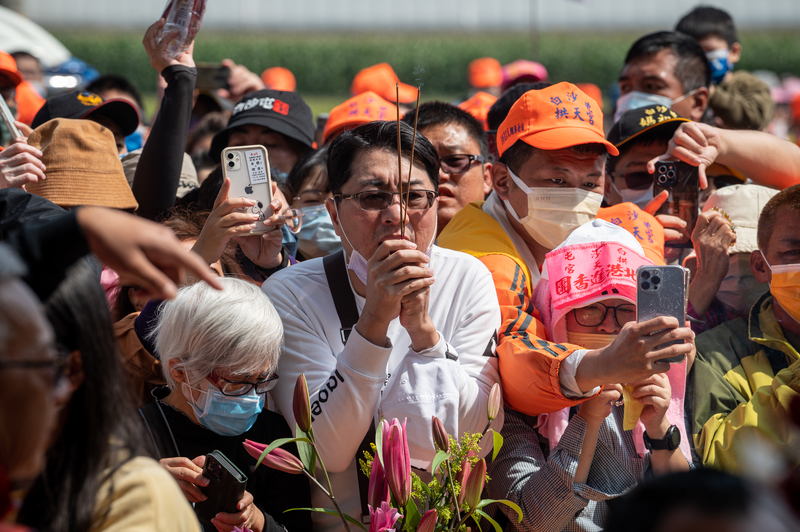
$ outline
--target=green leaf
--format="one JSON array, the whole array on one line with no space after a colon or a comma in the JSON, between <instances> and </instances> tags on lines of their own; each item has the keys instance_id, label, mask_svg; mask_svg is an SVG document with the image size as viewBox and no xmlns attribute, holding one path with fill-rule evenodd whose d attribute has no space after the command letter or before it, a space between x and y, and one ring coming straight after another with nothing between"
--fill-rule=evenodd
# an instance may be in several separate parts
<instances>
[{"instance_id":1,"label":"green leaf","mask_svg":"<svg viewBox=\"0 0 800 532\"><path fill-rule=\"evenodd\" d=\"M509 500L503 499L501 500L483 499L476 506L476 511L481 508L493 503L503 504L513 509L517 513L518 517L518 523L522 523L523 515L521 508L515 503Z\"/></svg>"},{"instance_id":2,"label":"green leaf","mask_svg":"<svg viewBox=\"0 0 800 532\"><path fill-rule=\"evenodd\" d=\"M317 512L324 513L338 517L340 517L340 515L337 511L329 509L323 508L290 508L292 509L285 510L284 513L292 511L312 511ZM357 520L346 514L343 514L343 517L349 522L356 525L365 532L368 532L368 529L361 523Z\"/></svg>"},{"instance_id":3,"label":"green leaf","mask_svg":"<svg viewBox=\"0 0 800 532\"><path fill-rule=\"evenodd\" d=\"M475 510L475 514L486 519L493 525L495 532L503 532L502 528L497 522L484 512L480 510ZM477 519L476 522L478 522Z\"/></svg>"},{"instance_id":4,"label":"green leaf","mask_svg":"<svg viewBox=\"0 0 800 532\"><path fill-rule=\"evenodd\" d=\"M498 432L491 429L493 436L493 446L492 461L495 460L503 445L504 439L502 435Z\"/></svg>"},{"instance_id":5,"label":"green leaf","mask_svg":"<svg viewBox=\"0 0 800 532\"><path fill-rule=\"evenodd\" d=\"M316 461L316 453L313 446L309 443L299 441L297 442L298 454L305 468L309 471L311 475L315 475ZM308 434L302 431L298 425L296 425L296 433L297 437L301 437L311 439Z\"/></svg>"},{"instance_id":6,"label":"green leaf","mask_svg":"<svg viewBox=\"0 0 800 532\"><path fill-rule=\"evenodd\" d=\"M444 461L450 459L450 454L444 451L439 450L435 456L432 465L431 475L434 476L441 465Z\"/></svg>"},{"instance_id":7,"label":"green leaf","mask_svg":"<svg viewBox=\"0 0 800 532\"><path fill-rule=\"evenodd\" d=\"M294 438L283 438L273 441L262 453L258 460L254 469L258 467L261 463L267 454L268 454L273 450L287 443L296 442L302 441L310 444L310 440L306 438L300 437Z\"/></svg>"},{"instance_id":8,"label":"green leaf","mask_svg":"<svg viewBox=\"0 0 800 532\"><path fill-rule=\"evenodd\" d=\"M382 417L376 427L375 438L376 454L382 466L384 465L382 453L382 427L383 419Z\"/></svg>"},{"instance_id":9,"label":"green leaf","mask_svg":"<svg viewBox=\"0 0 800 532\"><path fill-rule=\"evenodd\" d=\"M422 517L416 504L413 499L410 499L404 510L404 530L411 532L415 531Z\"/></svg>"}]
</instances>

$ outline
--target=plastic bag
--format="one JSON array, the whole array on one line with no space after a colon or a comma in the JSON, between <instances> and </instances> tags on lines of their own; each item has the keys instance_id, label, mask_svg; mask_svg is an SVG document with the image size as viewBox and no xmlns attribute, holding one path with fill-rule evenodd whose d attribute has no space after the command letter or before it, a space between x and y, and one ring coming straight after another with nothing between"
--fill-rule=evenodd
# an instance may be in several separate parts
<instances>
[{"instance_id":1,"label":"plastic bag","mask_svg":"<svg viewBox=\"0 0 800 532\"><path fill-rule=\"evenodd\" d=\"M166 23L160 33L159 40L177 30L180 34L169 45L167 50L171 57L176 58L188 48L195 38L200 29L206 6L206 0L168 0L162 18L166 18Z\"/></svg>"}]
</instances>

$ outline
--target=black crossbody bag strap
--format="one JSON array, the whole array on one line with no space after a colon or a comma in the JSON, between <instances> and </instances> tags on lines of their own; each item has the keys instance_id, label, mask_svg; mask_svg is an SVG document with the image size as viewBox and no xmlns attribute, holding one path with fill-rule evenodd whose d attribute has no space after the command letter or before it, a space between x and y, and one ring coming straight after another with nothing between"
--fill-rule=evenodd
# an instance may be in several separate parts
<instances>
[{"instance_id":1,"label":"black crossbody bag strap","mask_svg":"<svg viewBox=\"0 0 800 532\"><path fill-rule=\"evenodd\" d=\"M346 344L348 338L359 317L358 308L350 286L343 250L339 252L325 256L323 262L327 280L340 322L340 332L342 343ZM361 504L362 522L369 523L370 517L368 501L369 478L358 470L357 464L357 474ZM372 453L371 444L374 443L375 425L373 420L367 433L359 446L356 456L356 463L364 457L364 451Z\"/></svg>"}]
</instances>

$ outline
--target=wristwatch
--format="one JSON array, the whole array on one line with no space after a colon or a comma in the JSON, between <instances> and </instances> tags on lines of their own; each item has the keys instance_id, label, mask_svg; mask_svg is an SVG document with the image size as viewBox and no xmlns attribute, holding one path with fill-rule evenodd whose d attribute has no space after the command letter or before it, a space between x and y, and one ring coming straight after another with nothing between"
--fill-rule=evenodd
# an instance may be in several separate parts
<instances>
[{"instance_id":1,"label":"wristwatch","mask_svg":"<svg viewBox=\"0 0 800 532\"><path fill-rule=\"evenodd\" d=\"M676 449L679 447L681 440L681 433L675 425L671 425L666 432L664 439L651 439L648 435L646 431L643 434L643 439L645 447L650 451L659 450L667 450L671 451Z\"/></svg>"}]
</instances>

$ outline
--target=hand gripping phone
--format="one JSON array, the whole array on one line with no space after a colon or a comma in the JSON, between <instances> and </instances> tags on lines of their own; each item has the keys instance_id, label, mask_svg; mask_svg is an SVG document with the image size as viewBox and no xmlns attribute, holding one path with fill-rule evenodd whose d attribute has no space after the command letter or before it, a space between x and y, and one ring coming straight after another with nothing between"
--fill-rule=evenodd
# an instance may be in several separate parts
<instances>
[{"instance_id":1,"label":"hand gripping phone","mask_svg":"<svg viewBox=\"0 0 800 532\"><path fill-rule=\"evenodd\" d=\"M215 450L207 455L202 474L211 481L208 486L200 488L207 497L206 501L195 503L195 513L203 526L204 530L216 530L211 521L219 512L236 513L238 502L243 498L248 478L219 450Z\"/></svg>"},{"instance_id":2,"label":"hand gripping phone","mask_svg":"<svg viewBox=\"0 0 800 532\"><path fill-rule=\"evenodd\" d=\"M660 316L674 316L679 322L679 326L683 327L686 320L687 298L690 274L689 270L677 265L672 266L642 266L637 269L637 322L641 323ZM683 355L660 360L666 362L680 362L684 359ZM684 343L679 340L658 345L655 349L660 349L670 345Z\"/></svg>"},{"instance_id":3,"label":"hand gripping phone","mask_svg":"<svg viewBox=\"0 0 800 532\"><path fill-rule=\"evenodd\" d=\"M230 197L243 197L255 201L255 205L249 208L250 212L258 214L259 218L254 229L248 234L262 234L270 230L262 223L273 214L270 204L272 200L271 177L267 149L262 146L254 145L250 146L239 146L224 148L221 156L222 162L223 176L231 180Z\"/></svg>"},{"instance_id":4,"label":"hand gripping phone","mask_svg":"<svg viewBox=\"0 0 800 532\"><path fill-rule=\"evenodd\" d=\"M657 161L654 185L654 197L664 190L668 191L669 197L659 209L656 214L667 214L681 218L687 224L684 230L685 242L667 242L666 246L677 248L689 248L693 247L691 236L699 214L699 179L698 168L680 161Z\"/></svg>"}]
</instances>

